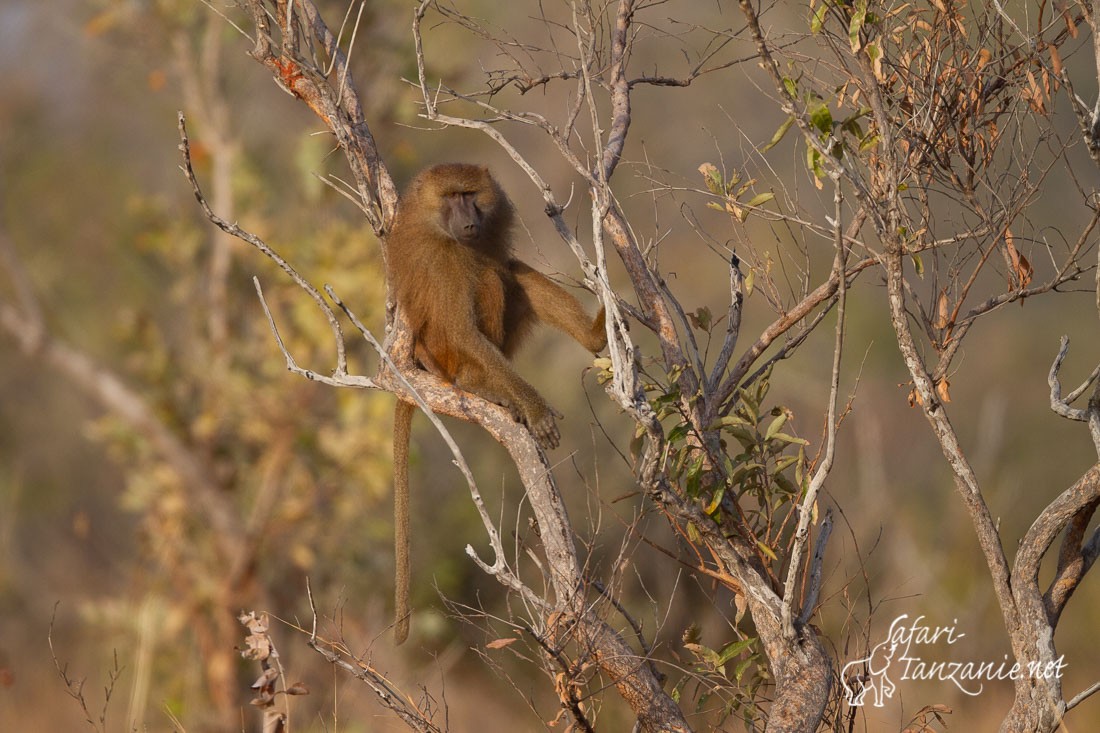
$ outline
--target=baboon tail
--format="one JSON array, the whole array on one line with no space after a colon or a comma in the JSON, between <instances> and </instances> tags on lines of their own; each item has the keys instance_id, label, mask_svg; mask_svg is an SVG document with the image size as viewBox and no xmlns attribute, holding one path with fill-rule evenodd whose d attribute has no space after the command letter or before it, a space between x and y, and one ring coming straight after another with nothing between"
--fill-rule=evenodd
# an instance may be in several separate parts
<instances>
[{"instance_id":1,"label":"baboon tail","mask_svg":"<svg viewBox=\"0 0 1100 733\"><path fill-rule=\"evenodd\" d=\"M415 408L412 404L398 400L395 409L393 435L395 573L395 642L398 646L407 640L410 628L409 590L410 584L409 490L408 457L409 453L411 421Z\"/></svg>"}]
</instances>

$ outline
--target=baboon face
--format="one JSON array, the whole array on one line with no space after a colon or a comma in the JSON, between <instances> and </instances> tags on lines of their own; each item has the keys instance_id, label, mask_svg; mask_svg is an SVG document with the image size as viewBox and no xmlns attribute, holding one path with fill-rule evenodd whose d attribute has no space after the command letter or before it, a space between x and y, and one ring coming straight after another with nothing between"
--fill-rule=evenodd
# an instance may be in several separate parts
<instances>
[{"instance_id":1,"label":"baboon face","mask_svg":"<svg viewBox=\"0 0 1100 733\"><path fill-rule=\"evenodd\" d=\"M484 214L477 204L477 193L473 191L457 191L446 194L441 201L440 220L439 224L441 229L452 238L459 242L468 243L479 238L482 234Z\"/></svg>"},{"instance_id":2,"label":"baboon face","mask_svg":"<svg viewBox=\"0 0 1100 733\"><path fill-rule=\"evenodd\" d=\"M436 203L436 226L446 237L463 244L471 245L486 236L494 218L506 204L502 193L487 169L480 166L453 164L446 164L432 169L438 172L424 183L433 190L421 191L420 200Z\"/></svg>"}]
</instances>

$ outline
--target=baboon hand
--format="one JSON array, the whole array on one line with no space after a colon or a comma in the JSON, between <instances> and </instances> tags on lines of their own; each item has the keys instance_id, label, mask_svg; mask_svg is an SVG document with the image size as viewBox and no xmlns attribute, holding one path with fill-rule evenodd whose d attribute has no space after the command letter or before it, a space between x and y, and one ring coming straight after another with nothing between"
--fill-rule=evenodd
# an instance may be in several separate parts
<instances>
[{"instance_id":1,"label":"baboon hand","mask_svg":"<svg viewBox=\"0 0 1100 733\"><path fill-rule=\"evenodd\" d=\"M541 447L545 450L550 450L558 447L560 440L560 433L555 419L562 416L547 406L527 415L524 420L533 436Z\"/></svg>"}]
</instances>

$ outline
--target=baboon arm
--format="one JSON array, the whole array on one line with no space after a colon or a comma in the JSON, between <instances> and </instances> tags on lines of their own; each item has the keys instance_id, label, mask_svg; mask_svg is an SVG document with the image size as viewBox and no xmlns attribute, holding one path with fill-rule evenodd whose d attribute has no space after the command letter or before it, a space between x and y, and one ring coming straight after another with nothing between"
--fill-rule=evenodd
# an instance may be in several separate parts
<instances>
[{"instance_id":1,"label":"baboon arm","mask_svg":"<svg viewBox=\"0 0 1100 733\"><path fill-rule=\"evenodd\" d=\"M462 356L455 378L456 385L462 389L476 394L488 400L508 407L516 417L524 421L538 442L545 448L557 448L560 435L554 419L554 413L535 389L515 372L511 364L501 351L483 334L475 329L471 332L465 331L451 334L451 344Z\"/></svg>"},{"instance_id":2,"label":"baboon arm","mask_svg":"<svg viewBox=\"0 0 1100 733\"><path fill-rule=\"evenodd\" d=\"M590 319L581 303L570 293L540 272L518 260L510 260L509 267L518 284L522 289L538 319L568 334L591 352L597 353L607 346L603 309L594 319Z\"/></svg>"},{"instance_id":3,"label":"baboon arm","mask_svg":"<svg viewBox=\"0 0 1100 733\"><path fill-rule=\"evenodd\" d=\"M467 391L474 392L492 401L522 404L541 401L533 387L518 375L504 354L481 332L476 330L470 333L455 336L454 345L465 358L455 379L457 385Z\"/></svg>"}]
</instances>

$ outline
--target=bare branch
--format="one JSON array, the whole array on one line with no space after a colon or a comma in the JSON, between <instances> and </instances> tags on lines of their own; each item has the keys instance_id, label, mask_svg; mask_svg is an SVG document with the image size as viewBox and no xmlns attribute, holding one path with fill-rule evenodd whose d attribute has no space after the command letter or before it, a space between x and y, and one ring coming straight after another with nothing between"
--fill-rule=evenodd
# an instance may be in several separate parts
<instances>
[{"instance_id":1,"label":"bare branch","mask_svg":"<svg viewBox=\"0 0 1100 733\"><path fill-rule=\"evenodd\" d=\"M1058 373L1069 346L1068 336L1062 336L1060 348L1048 376L1048 383L1051 389L1051 409L1057 414L1071 420L1087 422L1099 458L1100 456L1100 382L1096 380L1100 375L1100 364L1096 367L1087 379L1069 395L1062 399ZM1078 399L1091 385L1095 385L1093 393L1085 409L1071 408L1070 404Z\"/></svg>"},{"instance_id":2,"label":"bare branch","mask_svg":"<svg viewBox=\"0 0 1100 733\"><path fill-rule=\"evenodd\" d=\"M1100 530L1095 530L1088 541L1084 541L1085 534L1098 506L1100 501L1093 501L1085 504L1073 516L1066 528L1062 540L1055 575L1043 597L1043 602L1051 625L1056 626L1066 605L1100 554Z\"/></svg>"},{"instance_id":3,"label":"bare branch","mask_svg":"<svg viewBox=\"0 0 1100 733\"><path fill-rule=\"evenodd\" d=\"M1040 565L1045 554L1059 533L1080 513L1093 510L1100 502L1100 464L1094 466L1046 507L1038 516L1021 540L1012 574L1017 597L1024 593L1038 595L1038 581Z\"/></svg>"},{"instance_id":4,"label":"bare branch","mask_svg":"<svg viewBox=\"0 0 1100 733\"><path fill-rule=\"evenodd\" d=\"M730 305L726 319L726 330L722 348L716 360L706 384L707 391L712 393L719 387L719 382L727 367L735 349L740 333L743 302L743 288L744 278L740 270L740 261L736 254L732 254L730 261Z\"/></svg>"},{"instance_id":5,"label":"bare branch","mask_svg":"<svg viewBox=\"0 0 1100 733\"><path fill-rule=\"evenodd\" d=\"M192 167L190 144L187 134L184 115L182 111L178 113L178 127L181 141L180 150L183 156L183 164L181 168L191 186L196 199L207 218L221 230L251 245L277 264L301 288L308 293L325 316L333 333L334 346L336 350L336 366L333 374L341 377L347 374L347 365L344 342L340 326L335 314L318 291L307 281L284 259L257 236L240 228L235 224L230 224L213 211L203 195Z\"/></svg>"},{"instance_id":6,"label":"bare branch","mask_svg":"<svg viewBox=\"0 0 1100 733\"><path fill-rule=\"evenodd\" d=\"M831 507L826 512L818 527L818 534L810 566L809 581L798 620L799 625L804 625L809 622L815 610L822 583L823 573L824 555L833 526L833 516Z\"/></svg>"},{"instance_id":7,"label":"bare branch","mask_svg":"<svg viewBox=\"0 0 1100 733\"><path fill-rule=\"evenodd\" d=\"M810 482L804 498L798 506L798 523L791 550L781 609L782 626L785 637L792 643L797 639L794 621L795 586L800 574L810 523L816 512L815 507L818 495L832 467L835 451L837 427L837 406L845 327L845 312L847 293L847 250L841 224L843 196L838 176L833 178L834 190L834 236L835 258L833 271L838 283L837 320L826 423L826 445L825 454Z\"/></svg>"}]
</instances>

